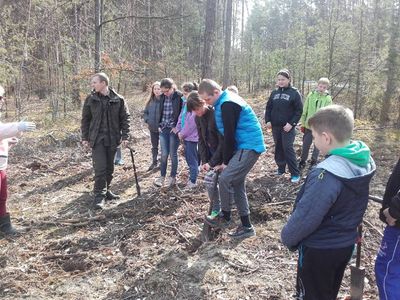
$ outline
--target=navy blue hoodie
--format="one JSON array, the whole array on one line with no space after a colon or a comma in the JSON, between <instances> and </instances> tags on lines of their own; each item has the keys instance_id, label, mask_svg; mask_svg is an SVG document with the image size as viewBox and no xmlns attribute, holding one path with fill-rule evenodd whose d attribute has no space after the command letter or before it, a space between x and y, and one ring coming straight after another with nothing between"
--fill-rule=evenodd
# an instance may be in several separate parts
<instances>
[{"instance_id":1,"label":"navy blue hoodie","mask_svg":"<svg viewBox=\"0 0 400 300\"><path fill-rule=\"evenodd\" d=\"M285 88L278 88L272 92L267 103L265 113L265 123L271 122L271 126L285 126L287 122L293 126L296 126L299 121L302 114L303 108L302 100L301 96L299 92L295 87L290 86Z\"/></svg>"}]
</instances>

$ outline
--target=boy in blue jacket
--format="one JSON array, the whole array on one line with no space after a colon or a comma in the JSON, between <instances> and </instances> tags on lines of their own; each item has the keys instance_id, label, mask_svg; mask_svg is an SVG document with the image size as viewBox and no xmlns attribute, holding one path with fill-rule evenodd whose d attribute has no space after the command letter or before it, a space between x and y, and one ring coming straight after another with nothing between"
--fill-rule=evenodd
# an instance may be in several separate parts
<instances>
[{"instance_id":1,"label":"boy in blue jacket","mask_svg":"<svg viewBox=\"0 0 400 300\"><path fill-rule=\"evenodd\" d=\"M358 236L357 227L361 222L368 203L369 185L375 171L375 164L370 154L369 148L362 141L351 141L354 124L353 114L350 110L338 105L331 105L321 109L312 116L309 121L316 147L324 154L329 155L326 159L317 165L309 174L297 197L294 210L281 234L282 242L290 249L299 251L296 291L297 299L308 300L335 300L337 296L346 266L350 259Z\"/></svg>"}]
</instances>

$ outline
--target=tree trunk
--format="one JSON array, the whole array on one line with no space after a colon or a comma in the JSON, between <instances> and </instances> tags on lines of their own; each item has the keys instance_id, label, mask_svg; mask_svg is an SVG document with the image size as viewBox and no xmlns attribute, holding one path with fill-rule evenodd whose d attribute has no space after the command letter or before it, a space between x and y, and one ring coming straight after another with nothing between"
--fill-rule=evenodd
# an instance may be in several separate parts
<instances>
[{"instance_id":1,"label":"tree trunk","mask_svg":"<svg viewBox=\"0 0 400 300\"><path fill-rule=\"evenodd\" d=\"M216 12L217 10L217 1L213 0L207 0L206 6L205 23L204 41L203 54L202 73L201 78L212 78L212 67L213 49L215 41Z\"/></svg>"},{"instance_id":2,"label":"tree trunk","mask_svg":"<svg viewBox=\"0 0 400 300\"><path fill-rule=\"evenodd\" d=\"M227 0L226 10L225 33L224 54L223 82L223 86L226 88L230 83L230 54L231 46L232 24L232 0Z\"/></svg>"},{"instance_id":3,"label":"tree trunk","mask_svg":"<svg viewBox=\"0 0 400 300\"><path fill-rule=\"evenodd\" d=\"M361 81L362 67L361 62L363 46L363 15L364 3L362 3L361 6L360 18L359 37L358 53L357 60L356 88L356 92L354 110L354 116L355 120L358 117L359 113L359 108L361 104Z\"/></svg>"},{"instance_id":4,"label":"tree trunk","mask_svg":"<svg viewBox=\"0 0 400 300\"><path fill-rule=\"evenodd\" d=\"M389 121L389 113L391 109L391 101L394 96L396 92L397 88L399 65L398 58L399 60L399 54L397 48L399 41L400 12L399 1L395 1L393 8L393 13L390 34L389 51L387 61L387 77L386 88L383 99L382 104L380 118L380 124L383 125Z\"/></svg>"},{"instance_id":5,"label":"tree trunk","mask_svg":"<svg viewBox=\"0 0 400 300\"><path fill-rule=\"evenodd\" d=\"M95 72L99 72L100 71L101 59L101 0L95 0L95 61L94 68Z\"/></svg>"}]
</instances>

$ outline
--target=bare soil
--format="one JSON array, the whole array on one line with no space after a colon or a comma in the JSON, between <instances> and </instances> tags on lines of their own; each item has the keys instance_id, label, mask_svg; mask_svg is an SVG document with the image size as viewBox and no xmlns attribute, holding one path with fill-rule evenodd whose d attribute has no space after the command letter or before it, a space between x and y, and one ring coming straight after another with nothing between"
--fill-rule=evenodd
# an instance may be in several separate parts
<instances>
[{"instance_id":1,"label":"bare soil","mask_svg":"<svg viewBox=\"0 0 400 300\"><path fill-rule=\"evenodd\" d=\"M124 149L125 166L116 167L113 188L122 196L120 200L108 203L105 210L98 212L91 209L93 177L90 154L79 146L79 111L70 114L56 123L46 122L46 109L36 105L34 110L40 131L25 136L12 151L8 170L9 182L9 207L14 225L27 229L20 237L0 239L0 297L4 299L255 299L292 299L295 281L297 254L288 251L280 242L280 231L289 215L300 184L290 184L289 177L274 177L273 145L270 133L264 132L269 151L262 155L248 177L246 186L257 236L241 241L231 241L225 232L216 233L212 242L202 243L200 237L204 217L210 204L202 185L190 193L181 189L189 173L184 158L180 157L178 187L168 190L155 188L152 183L158 172L145 172L150 163L150 140L140 117L146 95L136 94L129 98L132 117L133 144L142 193L139 198L136 193L129 151ZM399 134L391 130L377 130L361 124L355 134L371 146L378 169L371 186L371 194L382 196L388 176L398 157ZM371 202L365 217L365 234L362 263L368 272L364 299L378 299L374 275L374 262L384 226L377 218L379 205ZM262 117L265 99L250 100L256 112ZM349 294L349 270L347 269L340 296ZM300 151L300 134L295 148ZM234 220L239 221L234 211Z\"/></svg>"}]
</instances>

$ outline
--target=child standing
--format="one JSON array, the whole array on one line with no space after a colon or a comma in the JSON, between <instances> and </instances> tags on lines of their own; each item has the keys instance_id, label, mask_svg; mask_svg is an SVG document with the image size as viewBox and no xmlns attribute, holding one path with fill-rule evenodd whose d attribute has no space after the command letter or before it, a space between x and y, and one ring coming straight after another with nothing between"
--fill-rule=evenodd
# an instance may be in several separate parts
<instances>
[{"instance_id":1,"label":"child standing","mask_svg":"<svg viewBox=\"0 0 400 300\"><path fill-rule=\"evenodd\" d=\"M355 243L358 237L357 228L362 221L363 216L368 204L369 184L375 171L375 163L371 157L369 148L362 141L351 141L354 124L353 114L350 110L338 105L331 105L321 109L312 116L308 122L313 134L315 144L322 153L330 156L313 168L307 177L296 199L294 210L281 234L282 242L291 250L297 249L299 253L297 276L297 299L308 300L334 300L337 296L346 266L351 257Z\"/></svg>"},{"instance_id":2,"label":"child standing","mask_svg":"<svg viewBox=\"0 0 400 300\"><path fill-rule=\"evenodd\" d=\"M302 105L301 96L297 89L291 86L291 76L289 70L283 69L277 73L277 84L278 88L272 92L267 104L265 114L265 120L268 129L272 127L272 132L275 145L275 161L278 167L277 175L282 175L285 173L287 164L291 175L291 182L295 183L300 181L300 173L297 162L296 156L293 145L296 133L295 127L296 127L302 113Z\"/></svg>"},{"instance_id":3,"label":"child standing","mask_svg":"<svg viewBox=\"0 0 400 300\"><path fill-rule=\"evenodd\" d=\"M383 200L383 204L380 213L380 219L387 224L381 244L381 246L376 259L375 268L376 280L379 292L379 296L381 300L391 300L400 299L400 291L399 287L400 277L400 159L396 165L391 175L387 184Z\"/></svg>"},{"instance_id":4,"label":"child standing","mask_svg":"<svg viewBox=\"0 0 400 300\"><path fill-rule=\"evenodd\" d=\"M221 208L218 184L213 184L217 181L214 176L219 176L212 169L222 164L222 153L223 137L218 132L215 121L214 110L212 106L208 106L203 99L201 99L199 95L196 91L189 94L187 102L187 108L188 112L193 112L196 116L195 120L197 127L199 139L198 145L201 162L201 169L208 172L207 174L208 182L205 177L206 186L209 198L212 203L212 209L210 218L214 218L218 216Z\"/></svg>"},{"instance_id":5,"label":"child standing","mask_svg":"<svg viewBox=\"0 0 400 300\"><path fill-rule=\"evenodd\" d=\"M310 147L313 139L311 130L308 121L320 108L327 106L332 104L332 98L327 90L330 82L328 78L319 78L317 88L308 95L304 104L303 111L300 120L302 132L304 133L303 138L303 143L301 159L299 163L299 168L302 169L305 167L309 152ZM318 148L314 146L314 147L310 164L311 167L317 163L319 152Z\"/></svg>"},{"instance_id":6,"label":"child standing","mask_svg":"<svg viewBox=\"0 0 400 300\"><path fill-rule=\"evenodd\" d=\"M183 141L185 153L185 158L188 165L190 174L189 179L186 185L186 188L190 189L197 186L196 182L198 174L198 153L197 149L198 139L199 139L195 120L196 115L194 113L187 111L187 98L192 91L197 90L197 84L188 82L182 85L183 96L182 98L183 104L181 112L178 119L177 125L174 132L177 133L180 140Z\"/></svg>"},{"instance_id":7,"label":"child standing","mask_svg":"<svg viewBox=\"0 0 400 300\"><path fill-rule=\"evenodd\" d=\"M151 171L157 167L157 161L159 141L159 130L160 108L160 94L161 96L160 82L157 81L152 84L151 89L151 94L149 99L146 104L144 111L144 121L148 126L150 133L152 149L152 163L149 167L147 171Z\"/></svg>"},{"instance_id":8,"label":"child standing","mask_svg":"<svg viewBox=\"0 0 400 300\"><path fill-rule=\"evenodd\" d=\"M160 83L161 93L160 100L160 109L159 128L160 136L161 154L160 177L155 180L154 184L159 187L163 186L164 184L167 169L168 157L171 157L171 167L170 176L167 182L167 186L171 187L175 185L178 165L178 156L177 152L179 145L179 139L175 129L182 107L182 93L176 89L176 86L173 80L169 78L163 78Z\"/></svg>"}]
</instances>

